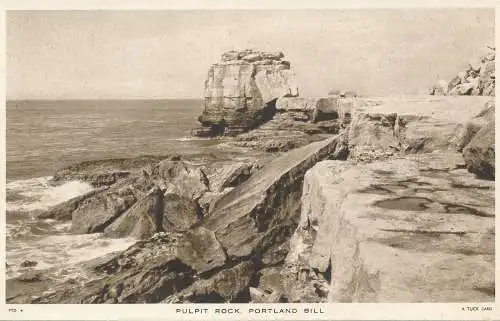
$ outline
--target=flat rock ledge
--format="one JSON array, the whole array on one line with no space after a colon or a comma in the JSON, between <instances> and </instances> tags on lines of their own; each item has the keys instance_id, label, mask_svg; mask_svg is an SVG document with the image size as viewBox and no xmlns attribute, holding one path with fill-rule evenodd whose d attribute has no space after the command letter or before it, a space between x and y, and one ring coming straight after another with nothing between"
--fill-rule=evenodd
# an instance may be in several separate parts
<instances>
[{"instance_id":1,"label":"flat rock ledge","mask_svg":"<svg viewBox=\"0 0 500 321\"><path fill-rule=\"evenodd\" d=\"M291 248L286 260L286 265L304 271L314 271L329 283L325 302L481 302L494 300L495 279L494 258L495 221L494 200L494 182L478 179L466 170L461 154L439 152L405 157L359 165L348 168L343 161L320 161L305 175L300 223L291 240ZM315 302L321 302L321 298L315 297Z\"/></svg>"}]
</instances>

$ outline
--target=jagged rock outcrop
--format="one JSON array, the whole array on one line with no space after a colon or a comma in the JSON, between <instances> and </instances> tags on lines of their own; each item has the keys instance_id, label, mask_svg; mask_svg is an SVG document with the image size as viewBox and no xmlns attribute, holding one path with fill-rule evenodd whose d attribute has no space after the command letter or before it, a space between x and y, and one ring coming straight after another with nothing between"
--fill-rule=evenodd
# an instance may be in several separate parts
<instances>
[{"instance_id":1,"label":"jagged rock outcrop","mask_svg":"<svg viewBox=\"0 0 500 321\"><path fill-rule=\"evenodd\" d=\"M100 274L98 278L83 285L75 284L70 281L59 284L50 291L34 293L27 297L23 295L9 298L9 302L52 303L146 303L159 302L168 296L185 288L194 282L201 275L215 271L226 263L226 255L216 239L213 232L202 228L199 228L182 234L178 233L159 233L148 240L139 242L110 260L94 267L94 271Z\"/></svg>"},{"instance_id":2,"label":"jagged rock outcrop","mask_svg":"<svg viewBox=\"0 0 500 321\"><path fill-rule=\"evenodd\" d=\"M122 214L103 230L107 236L114 237L133 237L139 239L149 238L156 233L162 231L163 223L164 202L162 190L155 185L143 198L138 201L130 208Z\"/></svg>"},{"instance_id":3,"label":"jagged rock outcrop","mask_svg":"<svg viewBox=\"0 0 500 321\"><path fill-rule=\"evenodd\" d=\"M183 303L187 302L202 303L248 302L249 294L249 286L255 273L256 265L250 261L244 261L234 266L224 269L207 279L201 279L196 281L191 285L182 291L167 298L162 302L166 303Z\"/></svg>"},{"instance_id":4,"label":"jagged rock outcrop","mask_svg":"<svg viewBox=\"0 0 500 321\"><path fill-rule=\"evenodd\" d=\"M476 174L482 178L493 180L495 179L495 120L493 119L480 129L463 151L463 156L469 171Z\"/></svg>"},{"instance_id":5,"label":"jagged rock outcrop","mask_svg":"<svg viewBox=\"0 0 500 321\"><path fill-rule=\"evenodd\" d=\"M363 164L348 168L344 162L324 161L317 164L305 175L301 218L291 242L291 248L286 260L287 265L309 274L319 275L330 284L327 289L329 302L481 302L494 300L494 241L495 237L494 220L494 182L477 179L466 171L464 163L460 153L440 153L420 154L418 158L408 157ZM314 302L321 302L326 298L324 294L312 298ZM298 279L297 272L290 279ZM308 286L296 281L304 289ZM310 288L313 281L310 277Z\"/></svg>"},{"instance_id":6,"label":"jagged rock outcrop","mask_svg":"<svg viewBox=\"0 0 500 321\"><path fill-rule=\"evenodd\" d=\"M10 298L8 302L57 303L97 303L164 302L248 302L250 298L250 286L256 282L260 269L281 264L288 253L288 241L296 226L300 213L300 199L303 176L316 162L325 159L345 159L347 151L345 137L339 135L283 154L252 173L247 179L216 200L210 215L183 233L172 232L156 234L148 240L139 242L109 261L98 266L95 270L99 275L96 280L80 285L64 283L58 285L49 293L32 293L36 298L20 296ZM170 177L171 181L185 173L182 165L162 166L171 170L160 171L161 165L153 166L150 177ZM159 194L156 186L149 194L150 198L146 198L133 206L143 209L140 217L149 217L148 211L154 207L151 201ZM139 217L134 214L130 218Z\"/></svg>"},{"instance_id":7,"label":"jagged rock outcrop","mask_svg":"<svg viewBox=\"0 0 500 321\"><path fill-rule=\"evenodd\" d=\"M94 187L99 187L110 186L122 179L128 177L141 168L149 164L153 164L165 159L171 158L171 156L163 155L154 156L152 155L141 156L128 158L118 158L88 161L84 161L68 166L62 168L56 171L52 178L53 182L73 181L75 180L87 182Z\"/></svg>"},{"instance_id":8,"label":"jagged rock outcrop","mask_svg":"<svg viewBox=\"0 0 500 321\"><path fill-rule=\"evenodd\" d=\"M195 134L201 136L229 135L233 136L247 131L258 126L273 117L275 109L274 104L276 99L282 96L298 96L298 90L288 61L284 60L284 56L282 52L273 53L251 50L231 51L223 54L220 62L215 64L210 67L205 85L205 90L203 106L204 110L199 120L202 126Z\"/></svg>"},{"instance_id":9,"label":"jagged rock outcrop","mask_svg":"<svg viewBox=\"0 0 500 321\"><path fill-rule=\"evenodd\" d=\"M63 221L70 221L72 218L72 214L83 202L107 189L109 187L101 187L79 196L75 197L57 205L49 209L38 214L36 218L43 219L53 219Z\"/></svg>"},{"instance_id":10,"label":"jagged rock outcrop","mask_svg":"<svg viewBox=\"0 0 500 321\"><path fill-rule=\"evenodd\" d=\"M487 47L488 51L487 53L478 59L471 61L467 69L461 72L454 78L448 82L441 80L430 90L430 95L448 95L452 96L463 95L472 95L495 96L495 48Z\"/></svg>"},{"instance_id":11,"label":"jagged rock outcrop","mask_svg":"<svg viewBox=\"0 0 500 321\"><path fill-rule=\"evenodd\" d=\"M352 110L356 107L356 99L347 99L336 97L303 98L295 97L282 97L277 100L276 105L276 113L273 119L254 130L237 136L232 144L241 147L245 147L272 153L277 152L283 152L306 145L310 143L324 139L332 134L338 134L344 130L349 123Z\"/></svg>"},{"instance_id":12,"label":"jagged rock outcrop","mask_svg":"<svg viewBox=\"0 0 500 321\"><path fill-rule=\"evenodd\" d=\"M349 130L349 145L350 159L360 162L370 161L401 154L430 152L440 150L457 150L463 141L462 132L464 125L483 110L485 105L491 98L485 97L437 97L430 99L423 98L407 99L396 99L380 101L374 104L368 100L359 100L359 106L354 113Z\"/></svg>"},{"instance_id":13,"label":"jagged rock outcrop","mask_svg":"<svg viewBox=\"0 0 500 321\"><path fill-rule=\"evenodd\" d=\"M208 180L201 168L179 160L171 160L167 159L156 164L146 166L141 173L132 176L117 183L105 190L101 191L79 203L77 208L72 212L72 225L71 232L76 233L87 233L106 232L110 235L121 237L126 236L130 233L142 238L151 236L154 232L162 230L163 218L165 214L165 222L175 222L171 209L179 205L179 198L184 198L195 204L203 194L209 191ZM179 197L164 197L164 194L175 194ZM176 204L165 203L173 200ZM153 196L151 189L154 189Z\"/></svg>"},{"instance_id":14,"label":"jagged rock outcrop","mask_svg":"<svg viewBox=\"0 0 500 321\"><path fill-rule=\"evenodd\" d=\"M77 234L103 232L105 228L134 204L140 197L134 188L141 187L141 184L135 184L131 183L123 186L117 186L112 189L108 189L96 194L92 197L85 199L72 213L72 223L71 232Z\"/></svg>"}]
</instances>

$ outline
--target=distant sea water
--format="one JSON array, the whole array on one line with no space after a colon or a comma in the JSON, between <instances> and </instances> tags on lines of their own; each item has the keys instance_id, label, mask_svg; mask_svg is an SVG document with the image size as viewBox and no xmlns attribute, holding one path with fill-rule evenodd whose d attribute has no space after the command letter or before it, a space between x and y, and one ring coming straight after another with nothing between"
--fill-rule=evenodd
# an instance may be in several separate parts
<instances>
[{"instance_id":1,"label":"distant sea water","mask_svg":"<svg viewBox=\"0 0 500 321\"><path fill-rule=\"evenodd\" d=\"M36 219L32 211L45 209L91 190L91 186L83 182L74 181L58 186L48 184L50 177L61 167L87 160L132 157L142 155L161 155L190 153L210 143L205 139L191 138L191 129L197 125L196 119L200 113L201 100L187 100L137 100L109 101L105 100L91 101L7 101L7 131L6 129L7 165L7 278L14 277L30 269L54 268L56 278L83 277L77 263L111 252L124 249L136 241L129 239L108 239L99 234L83 235L70 235L69 230L71 223ZM31 259L37 262L36 267L22 267L20 263Z\"/></svg>"},{"instance_id":2,"label":"distant sea water","mask_svg":"<svg viewBox=\"0 0 500 321\"><path fill-rule=\"evenodd\" d=\"M191 129L196 126L196 120L201 110L201 100L157 100L141 101L137 100L111 101L102 100L90 101L7 101L7 181L52 175L55 171L63 166L86 160L137 156L141 154L167 154L171 152L180 152L197 146L189 138Z\"/></svg>"}]
</instances>

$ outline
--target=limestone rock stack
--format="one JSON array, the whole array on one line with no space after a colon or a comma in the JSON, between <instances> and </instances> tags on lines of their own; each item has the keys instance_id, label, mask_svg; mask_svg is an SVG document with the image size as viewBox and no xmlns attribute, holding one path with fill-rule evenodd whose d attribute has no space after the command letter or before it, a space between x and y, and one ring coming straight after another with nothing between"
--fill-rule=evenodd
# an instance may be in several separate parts
<instances>
[{"instance_id":1,"label":"limestone rock stack","mask_svg":"<svg viewBox=\"0 0 500 321\"><path fill-rule=\"evenodd\" d=\"M480 95L487 96L495 96L495 48L491 47L487 47L487 53L481 57L470 62L468 68L460 73L450 81L448 82L441 80L431 88L430 93L432 95L448 95L452 96L463 95L471 95L476 96Z\"/></svg>"},{"instance_id":2,"label":"limestone rock stack","mask_svg":"<svg viewBox=\"0 0 500 321\"><path fill-rule=\"evenodd\" d=\"M267 52L252 50L244 50L240 51L229 51L222 54L220 62L214 64L210 67L205 84L205 89L202 114L198 119L201 125L194 134L200 136L213 136L222 135L233 136L247 131L260 125L274 115L274 103L277 98L284 96L298 96L298 89L295 84L294 75L290 68L290 63L284 57L283 52Z\"/></svg>"}]
</instances>

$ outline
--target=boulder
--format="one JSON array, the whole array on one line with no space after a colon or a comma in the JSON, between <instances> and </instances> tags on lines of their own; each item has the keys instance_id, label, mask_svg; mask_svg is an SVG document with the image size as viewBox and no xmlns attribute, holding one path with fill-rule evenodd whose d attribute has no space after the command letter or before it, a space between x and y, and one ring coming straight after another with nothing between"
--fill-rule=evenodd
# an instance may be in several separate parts
<instances>
[{"instance_id":1,"label":"boulder","mask_svg":"<svg viewBox=\"0 0 500 321\"><path fill-rule=\"evenodd\" d=\"M494 119L495 105L495 101L490 101L485 104L484 109L472 118L466 122L460 130L457 135L457 151L462 151L464 147L470 143L470 142L480 129L490 121Z\"/></svg>"},{"instance_id":2,"label":"boulder","mask_svg":"<svg viewBox=\"0 0 500 321\"><path fill-rule=\"evenodd\" d=\"M210 182L210 190L220 194L224 189L230 187L234 187L240 184L249 178L251 174L253 165L252 163L244 162L234 162L216 169L208 178Z\"/></svg>"},{"instance_id":3,"label":"boulder","mask_svg":"<svg viewBox=\"0 0 500 321\"><path fill-rule=\"evenodd\" d=\"M200 279L179 293L165 299L164 303L216 303L239 302L248 302L249 298L249 286L255 272L255 265L251 262L247 261L238 264L232 268L224 269L208 279Z\"/></svg>"},{"instance_id":4,"label":"boulder","mask_svg":"<svg viewBox=\"0 0 500 321\"><path fill-rule=\"evenodd\" d=\"M212 136L219 135L235 135L256 127L270 118L274 112L274 101L281 96L298 96L298 90L288 62L282 60L282 54L266 53L258 51L246 50L238 52L231 51L222 55L222 61L211 66L205 84L205 90L203 106L203 112L199 119L203 128L207 128L211 130L197 130L194 132ZM270 59L278 63L261 63Z\"/></svg>"},{"instance_id":5,"label":"boulder","mask_svg":"<svg viewBox=\"0 0 500 321\"><path fill-rule=\"evenodd\" d=\"M449 91L449 95L453 96L462 95L469 95L471 94L473 89L474 89L474 84L470 82L471 83L464 83L456 85L454 88Z\"/></svg>"},{"instance_id":6,"label":"boulder","mask_svg":"<svg viewBox=\"0 0 500 321\"><path fill-rule=\"evenodd\" d=\"M329 285L322 275L322 274L307 267L291 264L286 264L281 267L271 267L262 269L259 273L258 287L253 292L257 295L256 302L262 301L268 303L288 302L289 303L325 303L327 299Z\"/></svg>"},{"instance_id":7,"label":"boulder","mask_svg":"<svg viewBox=\"0 0 500 321\"><path fill-rule=\"evenodd\" d=\"M170 193L166 193L163 198L164 209L163 210L163 229L166 231L184 231L189 229L201 221L202 214L198 204L193 200L184 196L181 196L177 194Z\"/></svg>"},{"instance_id":8,"label":"boulder","mask_svg":"<svg viewBox=\"0 0 500 321\"><path fill-rule=\"evenodd\" d=\"M157 185L156 194L160 188L164 194L175 194L179 196L196 202L205 192L209 191L209 182L202 169L178 159L168 159L155 164L149 164L138 173L115 184L109 188L95 194L79 203L77 208L72 213L72 233L92 233L101 232L134 205L136 201L149 198L150 190ZM113 226L117 228L123 224L129 227L124 229L128 231L130 226L135 226L133 222L142 217L135 210L148 208L149 203L145 200L145 204L138 204L134 210L127 212L127 218L123 218ZM147 229L140 233L145 236L150 234L156 228L145 228L152 226L142 221L137 225ZM163 212L159 204L155 211ZM110 234L122 235L122 233L112 233L108 230ZM158 227L164 225L160 222Z\"/></svg>"},{"instance_id":9,"label":"boulder","mask_svg":"<svg viewBox=\"0 0 500 321\"><path fill-rule=\"evenodd\" d=\"M482 178L494 180L495 178L495 121L494 119L489 122L480 130L477 133L467 146L463 150L463 156L468 170Z\"/></svg>"},{"instance_id":10,"label":"boulder","mask_svg":"<svg viewBox=\"0 0 500 321\"><path fill-rule=\"evenodd\" d=\"M201 168L190 164L181 160L164 160L153 166L147 174L147 175L153 179L169 193L173 193L191 199L196 200L209 190L209 182L207 176Z\"/></svg>"},{"instance_id":11,"label":"boulder","mask_svg":"<svg viewBox=\"0 0 500 321\"><path fill-rule=\"evenodd\" d=\"M105 228L134 204L138 199L132 186L126 185L103 191L92 196L84 200L72 213L72 221L71 232L77 234L103 232Z\"/></svg>"},{"instance_id":12,"label":"boulder","mask_svg":"<svg viewBox=\"0 0 500 321\"><path fill-rule=\"evenodd\" d=\"M476 179L466 171L460 154L441 152L421 155L417 158L409 156L346 168L345 163L336 161L324 161L315 165L305 176L300 220L291 242L291 248L286 260L286 265L302 267L289 278L304 288L316 281L309 275L311 270L324 277L328 284L328 302L485 302L494 300L494 183ZM300 273L308 275L300 280Z\"/></svg>"},{"instance_id":13,"label":"boulder","mask_svg":"<svg viewBox=\"0 0 500 321\"><path fill-rule=\"evenodd\" d=\"M145 197L139 200L130 208L112 223L104 229L105 235L112 237L131 237L139 239L145 239L150 237L155 233L163 230L163 216L164 206L163 193L159 187L153 187Z\"/></svg>"}]
</instances>

